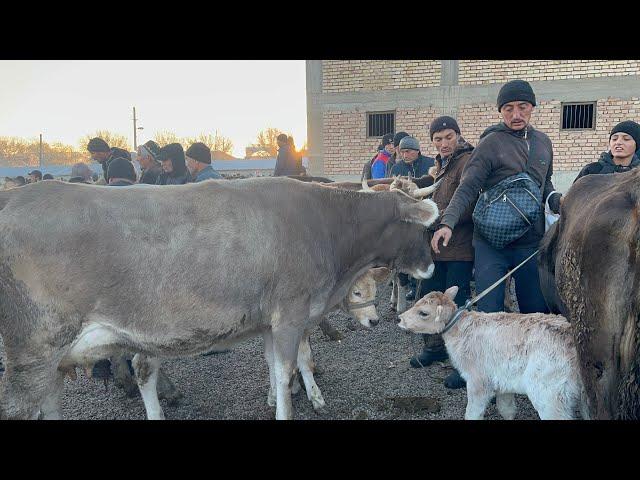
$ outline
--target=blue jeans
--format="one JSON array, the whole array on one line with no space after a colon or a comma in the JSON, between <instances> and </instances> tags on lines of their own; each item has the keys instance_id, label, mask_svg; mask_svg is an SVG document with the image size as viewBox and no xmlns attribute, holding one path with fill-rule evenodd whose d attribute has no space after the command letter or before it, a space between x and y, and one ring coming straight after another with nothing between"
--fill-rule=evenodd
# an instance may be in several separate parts
<instances>
[{"instance_id":1,"label":"blue jeans","mask_svg":"<svg viewBox=\"0 0 640 480\"><path fill-rule=\"evenodd\" d=\"M461 307L470 296L470 282L472 278L473 262L469 261L434 261L435 268L433 275L430 279L426 279L422 280L416 296L416 300L433 291L438 291L443 292L454 285L460 287L455 298L455 303Z\"/></svg>"},{"instance_id":2,"label":"blue jeans","mask_svg":"<svg viewBox=\"0 0 640 480\"><path fill-rule=\"evenodd\" d=\"M506 248L502 250L497 250L481 238L474 236L473 244L475 251L475 273L476 291L478 295L507 273L508 270L514 268L533 253L538 248ZM513 274L516 285L516 296L521 313L532 313L536 312L549 313L548 309L541 291L538 274L537 261L536 255ZM505 282L503 282L478 302L478 310L485 312L493 312L504 311Z\"/></svg>"}]
</instances>

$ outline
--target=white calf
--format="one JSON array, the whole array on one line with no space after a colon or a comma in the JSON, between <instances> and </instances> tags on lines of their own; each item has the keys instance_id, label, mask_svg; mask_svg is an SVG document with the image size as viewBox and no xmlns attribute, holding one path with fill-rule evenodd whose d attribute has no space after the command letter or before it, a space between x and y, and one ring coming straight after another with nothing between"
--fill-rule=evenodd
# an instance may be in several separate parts
<instances>
[{"instance_id":1,"label":"white calf","mask_svg":"<svg viewBox=\"0 0 640 480\"><path fill-rule=\"evenodd\" d=\"M514 394L526 394L542 419L573 419L576 405L580 405L583 418L588 418L583 389L579 374L577 357L569 322L562 316L537 313L531 314L464 312L456 323L442 335L452 363L467 382L467 403L465 419L482 419L487 405L495 394L498 411L506 419L513 419L516 414ZM409 310L400 316L399 327L417 333L441 333L457 309L454 300L458 287L453 286L444 293L432 292L422 298Z\"/></svg>"}]
</instances>

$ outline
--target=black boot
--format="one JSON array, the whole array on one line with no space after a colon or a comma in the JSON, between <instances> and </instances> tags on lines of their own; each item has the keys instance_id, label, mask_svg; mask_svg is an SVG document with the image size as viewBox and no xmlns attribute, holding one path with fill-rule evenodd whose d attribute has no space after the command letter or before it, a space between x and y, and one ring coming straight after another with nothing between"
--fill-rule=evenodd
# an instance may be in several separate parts
<instances>
[{"instance_id":1,"label":"black boot","mask_svg":"<svg viewBox=\"0 0 640 480\"><path fill-rule=\"evenodd\" d=\"M462 388L466 386L466 381L462 378L457 370L454 370L450 375L445 378L444 383L444 387L451 389L457 389Z\"/></svg>"},{"instance_id":2,"label":"black boot","mask_svg":"<svg viewBox=\"0 0 640 480\"><path fill-rule=\"evenodd\" d=\"M445 361L448 357L446 350L439 350L435 351L424 349L422 353L416 357L415 356L411 358L410 363L411 367L416 368L420 368L431 364L436 361Z\"/></svg>"}]
</instances>

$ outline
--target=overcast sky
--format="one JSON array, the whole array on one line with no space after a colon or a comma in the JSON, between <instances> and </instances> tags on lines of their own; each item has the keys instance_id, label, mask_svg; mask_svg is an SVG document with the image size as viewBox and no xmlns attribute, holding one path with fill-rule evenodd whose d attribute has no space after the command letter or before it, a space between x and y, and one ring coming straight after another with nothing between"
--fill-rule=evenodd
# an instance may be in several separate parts
<instances>
[{"instance_id":1,"label":"overcast sky","mask_svg":"<svg viewBox=\"0 0 640 480\"><path fill-rule=\"evenodd\" d=\"M132 106L136 107L139 126L145 127L138 136L138 144L143 143L160 130L170 130L181 136L195 136L201 132L212 133L216 130L234 142L234 156L244 157L244 147L253 142L259 131L273 126L292 135L298 148L306 141L306 112L305 61L125 61L0 61L0 136L36 137L42 132L44 140L50 143L58 141L76 146L83 135L102 129L127 135L133 145Z\"/></svg>"}]
</instances>

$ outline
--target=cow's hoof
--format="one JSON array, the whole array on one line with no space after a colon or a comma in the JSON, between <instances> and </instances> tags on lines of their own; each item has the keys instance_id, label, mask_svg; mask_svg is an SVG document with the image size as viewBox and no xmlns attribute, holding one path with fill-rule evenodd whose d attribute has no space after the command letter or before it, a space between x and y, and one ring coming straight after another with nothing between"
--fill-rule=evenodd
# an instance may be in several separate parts
<instances>
[{"instance_id":1,"label":"cow's hoof","mask_svg":"<svg viewBox=\"0 0 640 480\"><path fill-rule=\"evenodd\" d=\"M321 395L319 395L316 397L311 398L311 400L314 410L315 411L319 413L320 412L326 407L326 403Z\"/></svg>"},{"instance_id":2,"label":"cow's hoof","mask_svg":"<svg viewBox=\"0 0 640 480\"><path fill-rule=\"evenodd\" d=\"M158 398L166 401L168 405L174 407L179 405L184 395L176 390L171 392L159 392Z\"/></svg>"},{"instance_id":3,"label":"cow's hoof","mask_svg":"<svg viewBox=\"0 0 640 480\"><path fill-rule=\"evenodd\" d=\"M344 337L339 331L335 330L326 334L330 341L338 341L344 339Z\"/></svg>"},{"instance_id":4,"label":"cow's hoof","mask_svg":"<svg viewBox=\"0 0 640 480\"><path fill-rule=\"evenodd\" d=\"M118 387L124 390L125 394L128 398L134 398L140 394L138 386L129 379L127 380L123 380L116 377L114 380L114 384Z\"/></svg>"}]
</instances>

